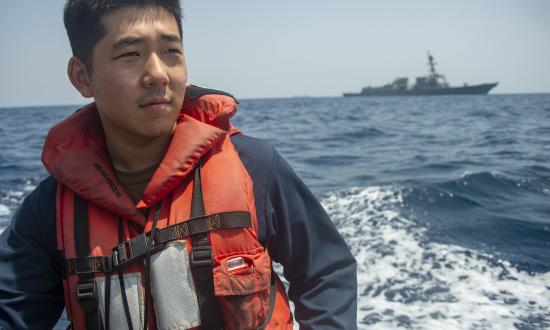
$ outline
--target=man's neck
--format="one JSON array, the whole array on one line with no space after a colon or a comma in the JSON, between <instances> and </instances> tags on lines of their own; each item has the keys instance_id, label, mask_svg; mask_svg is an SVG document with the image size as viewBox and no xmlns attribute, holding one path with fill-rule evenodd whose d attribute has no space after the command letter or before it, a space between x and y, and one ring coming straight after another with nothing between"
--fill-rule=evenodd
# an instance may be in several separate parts
<instances>
[{"instance_id":1,"label":"man's neck","mask_svg":"<svg viewBox=\"0 0 550 330\"><path fill-rule=\"evenodd\" d=\"M106 144L115 171L119 170L127 172L139 171L159 164L163 159L173 134L158 137L153 139L139 140L123 136L110 134L106 131Z\"/></svg>"}]
</instances>

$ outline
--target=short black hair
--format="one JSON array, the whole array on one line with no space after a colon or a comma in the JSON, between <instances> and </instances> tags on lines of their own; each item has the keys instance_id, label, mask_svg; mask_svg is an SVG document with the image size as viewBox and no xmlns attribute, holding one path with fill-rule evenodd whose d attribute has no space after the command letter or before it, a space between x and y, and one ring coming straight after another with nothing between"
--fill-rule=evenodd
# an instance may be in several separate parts
<instances>
[{"instance_id":1,"label":"short black hair","mask_svg":"<svg viewBox=\"0 0 550 330\"><path fill-rule=\"evenodd\" d=\"M173 15L178 25L180 36L182 36L182 12L179 0L67 0L64 9L64 24L66 29L73 55L81 61L85 65L88 70L91 70L91 60L93 50L98 41L102 39L106 33L104 27L101 23L101 19L105 14L127 6L142 8L148 7L155 8L163 8Z\"/></svg>"}]
</instances>

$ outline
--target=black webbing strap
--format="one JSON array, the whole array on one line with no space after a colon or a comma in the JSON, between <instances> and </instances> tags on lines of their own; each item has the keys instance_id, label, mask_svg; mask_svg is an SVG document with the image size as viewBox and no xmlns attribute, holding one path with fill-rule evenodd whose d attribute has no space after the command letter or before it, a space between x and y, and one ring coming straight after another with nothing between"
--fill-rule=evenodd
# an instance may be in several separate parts
<instances>
[{"instance_id":1,"label":"black webbing strap","mask_svg":"<svg viewBox=\"0 0 550 330\"><path fill-rule=\"evenodd\" d=\"M112 271L112 256L89 256L87 257L69 259L65 260L64 275L77 274L86 274L98 272L104 273L108 273Z\"/></svg>"},{"instance_id":2,"label":"black webbing strap","mask_svg":"<svg viewBox=\"0 0 550 330\"><path fill-rule=\"evenodd\" d=\"M211 245L207 233L200 233L195 235L191 236L192 243L191 260L191 268L195 281L201 320L201 330L216 330L224 328L219 305L214 294L213 272L214 260ZM200 162L196 167L194 173L194 183L190 217L193 218L206 215L202 192L200 169Z\"/></svg>"},{"instance_id":3,"label":"black webbing strap","mask_svg":"<svg viewBox=\"0 0 550 330\"><path fill-rule=\"evenodd\" d=\"M155 236L155 243L165 243L173 240L177 240L200 234L204 234L222 229L237 228L252 228L252 222L250 213L245 211L232 211L194 217L187 221L178 223L162 229L158 230Z\"/></svg>"},{"instance_id":4,"label":"black webbing strap","mask_svg":"<svg viewBox=\"0 0 550 330\"><path fill-rule=\"evenodd\" d=\"M151 238L156 236L157 227L161 209L162 203L163 202L159 201L156 208L153 218L152 228L150 237L150 241L147 248L144 262L145 268L144 275L145 281L145 286L144 293L145 297L144 310L144 314L143 329L148 330L149 305L152 299L151 286L150 280L151 276L151 254L154 243Z\"/></svg>"},{"instance_id":5,"label":"black webbing strap","mask_svg":"<svg viewBox=\"0 0 550 330\"><path fill-rule=\"evenodd\" d=\"M94 274L90 272L91 273L79 274L79 280L77 286L77 300L84 311L86 328L89 330L96 329L100 329L100 323L98 309L97 310L98 302L97 289L94 280ZM90 257L89 228L88 208L87 203L74 193L74 234L75 250L77 258L85 258Z\"/></svg>"},{"instance_id":6,"label":"black webbing strap","mask_svg":"<svg viewBox=\"0 0 550 330\"><path fill-rule=\"evenodd\" d=\"M125 315L127 321L128 329L133 330L133 326L127 297L126 292L123 273L121 269L117 271L120 289ZM118 239L119 243L123 241L123 223L121 217L118 220Z\"/></svg>"},{"instance_id":7,"label":"black webbing strap","mask_svg":"<svg viewBox=\"0 0 550 330\"><path fill-rule=\"evenodd\" d=\"M274 310L276 299L277 290L276 279L276 274L273 270L271 276L270 293L270 297L269 308L268 313L264 322L261 326L256 329L260 330L264 330L266 328L270 321Z\"/></svg>"},{"instance_id":8,"label":"black webbing strap","mask_svg":"<svg viewBox=\"0 0 550 330\"><path fill-rule=\"evenodd\" d=\"M123 273L120 270L118 273L118 277L123 306L128 327L129 330L133 330L133 325L129 308L128 298L127 297Z\"/></svg>"},{"instance_id":9,"label":"black webbing strap","mask_svg":"<svg viewBox=\"0 0 550 330\"><path fill-rule=\"evenodd\" d=\"M111 275L113 275L109 272L105 274L105 297L104 304L105 308L104 325L105 323L104 329L106 330L110 330L110 316L111 294Z\"/></svg>"},{"instance_id":10,"label":"black webbing strap","mask_svg":"<svg viewBox=\"0 0 550 330\"><path fill-rule=\"evenodd\" d=\"M146 254L147 247L153 250L171 241L183 239L190 236L215 231L222 229L239 228L252 228L252 222L250 213L245 211L233 211L195 217L187 221L178 223L158 230L157 228L154 241L150 239L151 232L137 236L130 240L121 243L115 248L116 260L114 264L111 256L92 256L65 260L64 275L77 274L83 274L97 272L110 272L117 267L139 259Z\"/></svg>"}]
</instances>

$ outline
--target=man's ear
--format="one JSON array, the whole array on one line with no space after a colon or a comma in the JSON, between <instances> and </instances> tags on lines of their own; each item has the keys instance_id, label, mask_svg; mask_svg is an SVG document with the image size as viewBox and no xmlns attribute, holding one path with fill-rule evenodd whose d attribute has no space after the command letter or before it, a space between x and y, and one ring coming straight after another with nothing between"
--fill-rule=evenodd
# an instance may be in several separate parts
<instances>
[{"instance_id":1,"label":"man's ear","mask_svg":"<svg viewBox=\"0 0 550 330\"><path fill-rule=\"evenodd\" d=\"M68 67L67 71L69 79L74 87L78 90L83 97L88 98L93 97L93 92L90 81L90 77L85 65L76 57L71 57L68 63Z\"/></svg>"}]
</instances>

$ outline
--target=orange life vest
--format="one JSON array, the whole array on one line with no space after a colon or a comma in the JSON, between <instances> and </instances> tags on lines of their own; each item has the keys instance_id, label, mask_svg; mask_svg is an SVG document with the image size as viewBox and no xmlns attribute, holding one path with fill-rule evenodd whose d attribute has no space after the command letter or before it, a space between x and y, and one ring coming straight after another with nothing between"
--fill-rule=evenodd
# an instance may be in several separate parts
<instances>
[{"instance_id":1,"label":"orange life vest","mask_svg":"<svg viewBox=\"0 0 550 330\"><path fill-rule=\"evenodd\" d=\"M105 286L121 282L108 282L112 276L138 274L139 294L144 298L146 273L142 259L122 266L126 260L136 257L139 240L148 244L163 241L148 251L149 258L171 244L177 244L193 263L196 238L205 239L212 252L213 262L211 267L213 294L221 311L224 329L292 329L292 317L284 287L272 269L272 262L267 250L258 242L258 230L252 182L229 137L239 132L228 121L236 110L236 103L231 96L203 93L194 86L189 88L167 153L149 183L141 200L135 205L118 182L107 155L101 123L94 103L86 106L52 128L46 140L42 159L49 173L58 180L57 201L57 235L58 247L65 259L64 293L68 317L75 329L85 329L90 314L97 314L98 296L109 297ZM193 212L199 162L204 215L196 216ZM157 328L154 315L160 316L155 296L154 303L148 304L149 328ZM83 229L89 237L74 237ZM124 292L124 283L120 283L119 289ZM197 289L197 278L194 277L194 285ZM228 219L236 215L240 220ZM143 235L154 230L155 234Z\"/></svg>"}]
</instances>

